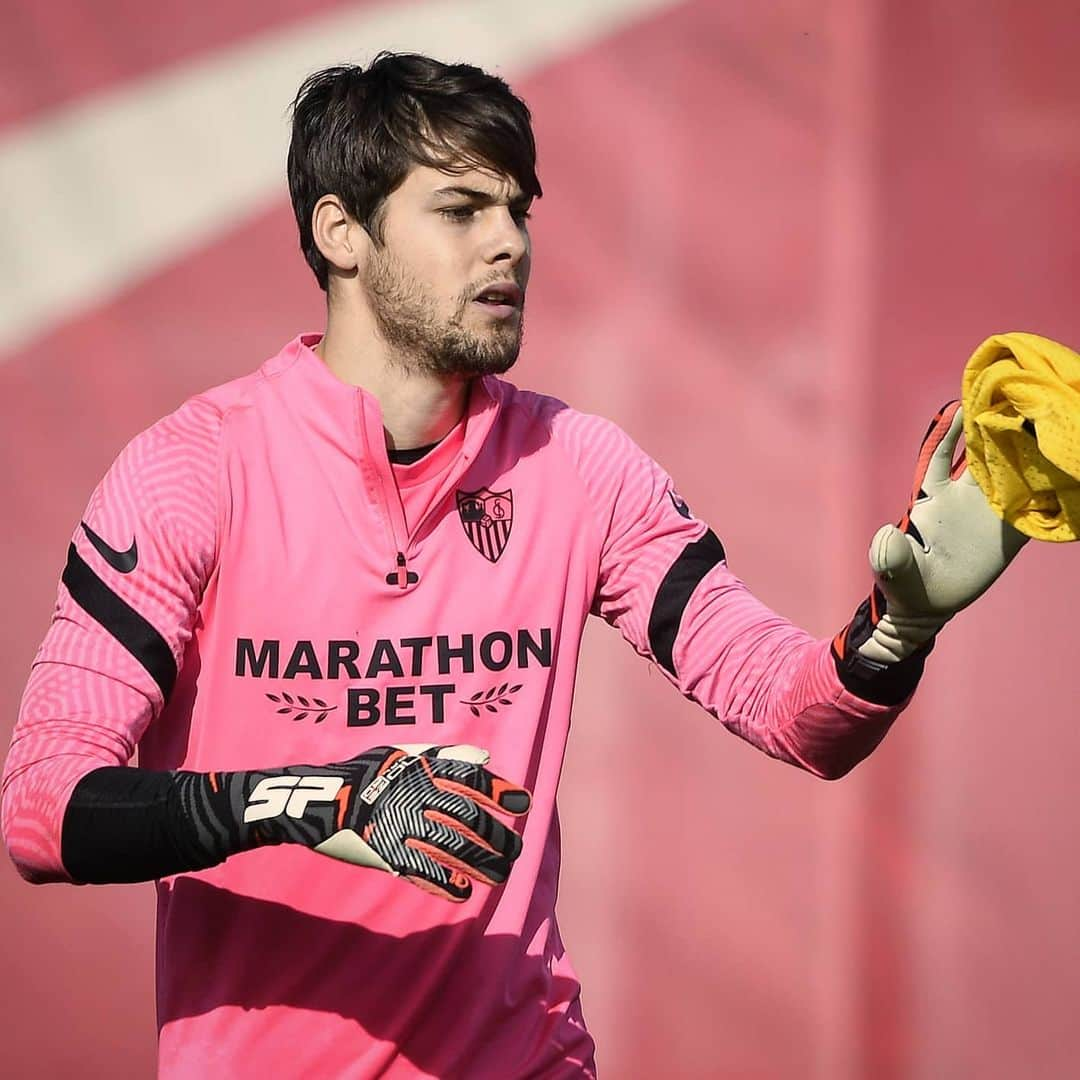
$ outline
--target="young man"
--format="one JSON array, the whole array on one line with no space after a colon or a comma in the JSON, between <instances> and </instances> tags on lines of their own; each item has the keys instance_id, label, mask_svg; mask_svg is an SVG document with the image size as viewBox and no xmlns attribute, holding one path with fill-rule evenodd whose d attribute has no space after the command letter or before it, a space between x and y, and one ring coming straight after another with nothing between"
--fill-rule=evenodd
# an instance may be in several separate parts
<instances>
[{"instance_id":1,"label":"young man","mask_svg":"<svg viewBox=\"0 0 1080 1080\"><path fill-rule=\"evenodd\" d=\"M871 548L880 586L833 643L814 640L758 603L728 569L720 540L685 506L665 473L614 425L500 380L518 356L530 269L529 204L541 194L528 110L497 77L417 56L381 54L369 68L331 68L306 80L295 101L288 175L304 253L328 299L326 334L302 334L250 375L197 396L129 443L96 490L72 540L53 622L34 662L6 766L3 793L4 838L29 881L157 881L161 1075L576 1077L596 1074L575 978L554 923L559 851L554 809L583 622L598 613L688 695L761 750L825 777L840 777L876 746L914 689L937 629L992 582L1022 541L995 518L969 477L949 478L960 416L950 407L931 425L904 528L884 527Z\"/></svg>"}]
</instances>

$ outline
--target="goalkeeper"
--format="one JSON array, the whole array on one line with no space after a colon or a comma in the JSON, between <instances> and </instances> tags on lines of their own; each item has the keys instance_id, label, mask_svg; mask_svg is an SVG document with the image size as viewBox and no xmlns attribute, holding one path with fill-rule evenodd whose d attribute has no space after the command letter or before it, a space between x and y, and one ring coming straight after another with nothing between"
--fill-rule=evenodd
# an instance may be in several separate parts
<instances>
[{"instance_id":1,"label":"goalkeeper","mask_svg":"<svg viewBox=\"0 0 1080 1080\"><path fill-rule=\"evenodd\" d=\"M250 375L202 393L131 441L101 481L72 537L52 623L33 663L4 772L3 829L14 862L29 881L157 881L160 1076L594 1077L593 1048L554 915L560 845L555 803L584 623L595 613L725 726L768 754L827 778L840 777L874 749L913 692L940 626L994 582L1022 541L996 518L967 474L952 469L960 418L951 407L930 426L907 513L873 540L874 591L834 641L817 641L759 603L728 567L720 539L680 500L668 475L615 425L500 379L518 358L532 255L528 218L540 191L528 109L498 77L414 55L381 54L371 66L331 68L307 79L295 100L288 177L304 255L327 297L326 332L300 334Z\"/></svg>"}]
</instances>

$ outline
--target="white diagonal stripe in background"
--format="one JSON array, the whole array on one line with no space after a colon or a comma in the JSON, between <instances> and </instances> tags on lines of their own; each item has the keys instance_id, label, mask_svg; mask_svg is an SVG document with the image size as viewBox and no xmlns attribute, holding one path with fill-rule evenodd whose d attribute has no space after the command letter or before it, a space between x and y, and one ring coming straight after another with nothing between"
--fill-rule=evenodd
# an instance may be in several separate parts
<instances>
[{"instance_id":1,"label":"white diagonal stripe in background","mask_svg":"<svg viewBox=\"0 0 1080 1080\"><path fill-rule=\"evenodd\" d=\"M111 297L133 281L203 245L225 228L238 225L287 195L285 176L289 104L302 78L320 67L344 61L367 62L381 49L421 51L447 61L468 61L511 79L659 9L674 5L672 0L553 0L540 4L469 0L429 0L322 17L259 35L159 74L86 98L19 127L0 140L0 220L4 258L0 262L0 355L24 344L53 325Z\"/></svg>"}]
</instances>

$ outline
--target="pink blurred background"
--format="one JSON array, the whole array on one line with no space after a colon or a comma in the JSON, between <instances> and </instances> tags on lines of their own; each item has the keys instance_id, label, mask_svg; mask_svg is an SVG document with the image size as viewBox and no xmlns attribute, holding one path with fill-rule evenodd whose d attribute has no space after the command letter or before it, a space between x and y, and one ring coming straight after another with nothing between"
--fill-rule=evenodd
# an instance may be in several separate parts
<instances>
[{"instance_id":1,"label":"pink blurred background","mask_svg":"<svg viewBox=\"0 0 1080 1080\"><path fill-rule=\"evenodd\" d=\"M46 628L68 539L95 482L130 437L198 390L250 370L301 330L322 328L322 298L298 252L283 174L287 103L305 72L390 47L478 63L505 76L533 109L546 197L534 209L535 264L524 353L512 379L615 419L675 475L685 499L721 536L733 567L767 603L822 637L842 625L868 587L864 550L875 527L902 511L916 449L929 415L957 392L965 358L991 332L1029 329L1079 347L1080 13L1071 1L789 0L779 3L631 0L529 4L219 0L176 6L7 0L0 13L0 458L5 617L0 628L0 737L10 732L31 658ZM829 785L758 755L677 694L603 625L589 629L560 806L566 855L559 911L604 1077L1075 1077L1080 1049L1080 883L1075 766L1080 750L1073 691L1080 550L1031 544L1001 583L941 636L917 699L875 755L841 783ZM0 867L3 1075L153 1076L153 899L151 886L30 888L5 861Z\"/></svg>"}]
</instances>

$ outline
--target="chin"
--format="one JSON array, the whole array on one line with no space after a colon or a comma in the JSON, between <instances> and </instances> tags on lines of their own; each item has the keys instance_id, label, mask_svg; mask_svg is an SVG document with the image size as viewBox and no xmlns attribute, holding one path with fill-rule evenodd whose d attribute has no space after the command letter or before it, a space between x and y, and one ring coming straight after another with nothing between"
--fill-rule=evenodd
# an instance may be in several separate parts
<instances>
[{"instance_id":1,"label":"chin","mask_svg":"<svg viewBox=\"0 0 1080 1080\"><path fill-rule=\"evenodd\" d=\"M435 367L445 373L472 377L491 374L500 375L511 369L519 357L521 346L520 338L507 348L495 351L490 347L491 341L489 337L486 343L482 340L475 340L471 343L472 347L463 349L450 349L436 359Z\"/></svg>"},{"instance_id":2,"label":"chin","mask_svg":"<svg viewBox=\"0 0 1080 1080\"><path fill-rule=\"evenodd\" d=\"M473 362L461 365L456 373L469 376L500 375L510 370L519 358L516 350L513 354L495 358L478 358Z\"/></svg>"}]
</instances>

